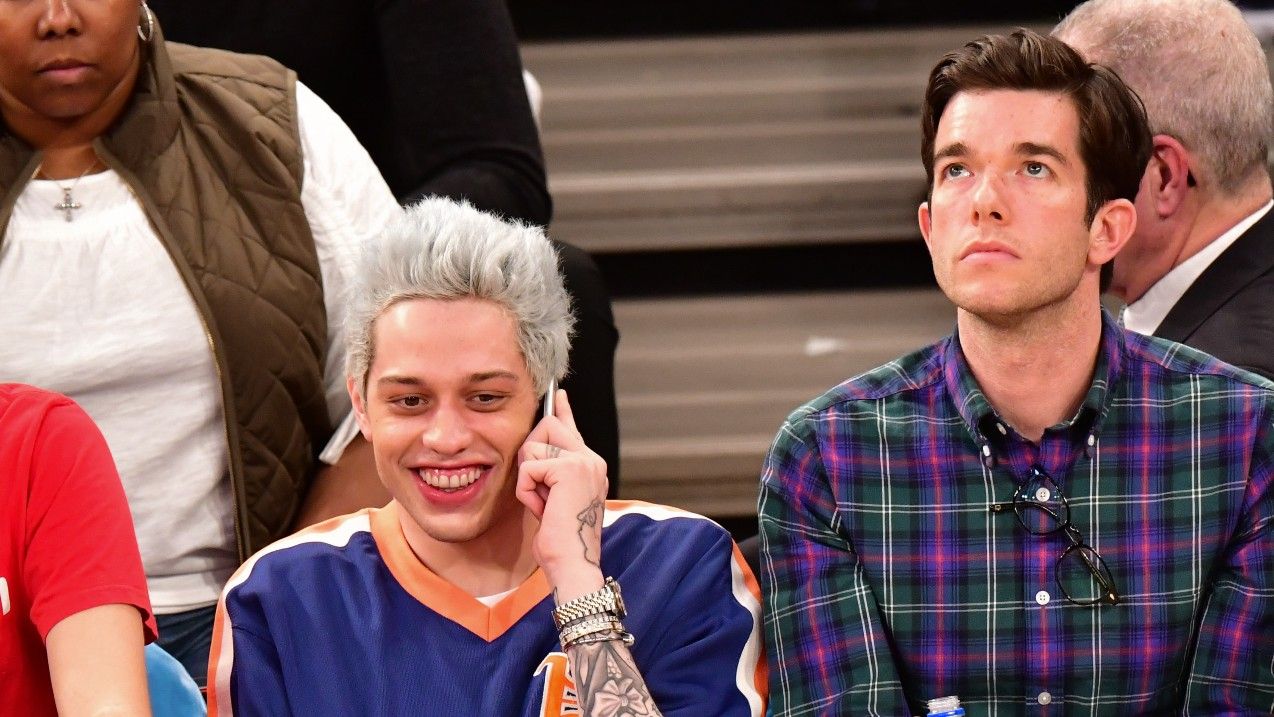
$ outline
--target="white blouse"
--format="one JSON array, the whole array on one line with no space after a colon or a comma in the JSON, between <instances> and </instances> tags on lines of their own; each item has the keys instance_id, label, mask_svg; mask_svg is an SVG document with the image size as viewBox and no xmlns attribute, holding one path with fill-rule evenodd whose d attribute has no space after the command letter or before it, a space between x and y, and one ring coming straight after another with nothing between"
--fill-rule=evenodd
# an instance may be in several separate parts
<instances>
[{"instance_id":1,"label":"white blouse","mask_svg":"<svg viewBox=\"0 0 1274 717\"><path fill-rule=\"evenodd\" d=\"M155 611L161 615L213 604L237 563L227 449L218 379L207 335L189 292L130 189L114 171L107 171L73 180L32 180L18 199L0 249L0 381L29 383L66 394L80 403L101 428L117 464L133 516ZM297 84L297 101L304 166L302 202L314 236L323 279L329 341L325 378L329 415L352 424L344 382L343 324L347 293L358 248L400 209L369 156L334 112L310 90ZM79 206L69 223L57 206L73 182L72 198ZM353 434L347 425L326 455L337 455Z\"/></svg>"}]
</instances>

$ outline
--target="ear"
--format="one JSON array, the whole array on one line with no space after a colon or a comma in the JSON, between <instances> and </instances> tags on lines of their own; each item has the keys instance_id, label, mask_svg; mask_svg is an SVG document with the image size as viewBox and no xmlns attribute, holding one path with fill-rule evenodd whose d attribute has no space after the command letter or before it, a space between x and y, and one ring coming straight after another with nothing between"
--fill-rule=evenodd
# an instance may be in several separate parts
<instances>
[{"instance_id":1,"label":"ear","mask_svg":"<svg viewBox=\"0 0 1274 717\"><path fill-rule=\"evenodd\" d=\"M370 421L367 415L366 407L358 379L353 376L347 376L346 389L350 397L354 414L363 438L368 442L372 443Z\"/></svg>"},{"instance_id":2,"label":"ear","mask_svg":"<svg viewBox=\"0 0 1274 717\"><path fill-rule=\"evenodd\" d=\"M1176 213L1188 195L1191 166L1191 156L1179 140L1168 135L1159 134L1153 137L1152 153L1139 192L1149 192L1148 196L1142 198L1143 205L1154 209L1159 218L1167 218Z\"/></svg>"},{"instance_id":3,"label":"ear","mask_svg":"<svg viewBox=\"0 0 1274 717\"><path fill-rule=\"evenodd\" d=\"M929 204L927 201L920 204L918 210L918 224L926 245L930 246L931 218Z\"/></svg>"},{"instance_id":4,"label":"ear","mask_svg":"<svg viewBox=\"0 0 1274 717\"><path fill-rule=\"evenodd\" d=\"M1090 226L1088 261L1091 266L1098 266L1107 262L1115 257L1132 236L1136 228L1137 212L1133 203L1125 199L1115 199L1107 202L1098 210Z\"/></svg>"}]
</instances>

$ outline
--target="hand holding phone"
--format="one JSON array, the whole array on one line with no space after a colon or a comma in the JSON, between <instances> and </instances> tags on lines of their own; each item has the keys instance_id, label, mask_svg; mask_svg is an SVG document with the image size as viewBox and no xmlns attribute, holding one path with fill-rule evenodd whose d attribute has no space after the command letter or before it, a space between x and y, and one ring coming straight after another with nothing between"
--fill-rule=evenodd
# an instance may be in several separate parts
<instances>
[{"instance_id":1,"label":"hand holding phone","mask_svg":"<svg viewBox=\"0 0 1274 717\"><path fill-rule=\"evenodd\" d=\"M576 426L567 393L563 392L562 401L554 401L555 386L551 386L543 407L546 413L531 431L519 451L519 464L515 493L518 499L541 522L532 543L532 553L562 601L597 589L603 580L600 570L600 537L608 485L605 462L586 446Z\"/></svg>"}]
</instances>

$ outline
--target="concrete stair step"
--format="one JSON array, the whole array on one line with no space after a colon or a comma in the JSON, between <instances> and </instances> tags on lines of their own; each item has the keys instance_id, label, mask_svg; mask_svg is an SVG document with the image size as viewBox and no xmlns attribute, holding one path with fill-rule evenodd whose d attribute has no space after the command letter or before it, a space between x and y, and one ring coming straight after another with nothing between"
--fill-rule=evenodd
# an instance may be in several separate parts
<instances>
[{"instance_id":1,"label":"concrete stair step","mask_svg":"<svg viewBox=\"0 0 1274 717\"><path fill-rule=\"evenodd\" d=\"M923 80L917 85L916 78L910 75L891 74L868 78L838 78L761 81L751 80L708 82L690 85L615 87L568 91L545 91L543 121L546 138L552 140L556 132L577 131L607 126L619 120L632 129L652 127L708 127L751 122L870 118L880 116L915 116L918 112Z\"/></svg>"},{"instance_id":2,"label":"concrete stair step","mask_svg":"<svg viewBox=\"0 0 1274 717\"><path fill-rule=\"evenodd\" d=\"M888 240L919 237L914 215L924 189L923 169L918 162L882 162L853 162L721 169L709 168L666 171L580 173L551 176L550 183L556 202L555 236L594 252L700 248L810 242Z\"/></svg>"},{"instance_id":3,"label":"concrete stair step","mask_svg":"<svg viewBox=\"0 0 1274 717\"><path fill-rule=\"evenodd\" d=\"M553 222L553 236L597 252L634 252L658 250L732 248L820 243L919 240L915 212L919 199L910 202L891 196L875 203L846 201L846 206L838 207L830 204L814 207L795 206L791 211L775 211L770 207L694 212L646 212L640 207L634 207L625 215L567 216ZM830 191L849 195L847 187L833 187Z\"/></svg>"},{"instance_id":4,"label":"concrete stair step","mask_svg":"<svg viewBox=\"0 0 1274 717\"><path fill-rule=\"evenodd\" d=\"M664 170L674 168L780 166L807 163L890 161L909 154L918 156L917 120L910 116L845 121L837 120L745 123L724 126L633 128L557 132L545 139L545 150L555 163L551 168L556 174Z\"/></svg>"},{"instance_id":5,"label":"concrete stair step","mask_svg":"<svg viewBox=\"0 0 1274 717\"><path fill-rule=\"evenodd\" d=\"M890 73L905 74L926 73L943 53L989 30L985 27L958 26L941 28L916 28L814 33L795 33L575 42L523 43L523 62L546 84L567 93L587 88L624 86L658 88L713 84L725 79L762 83L833 77L875 77Z\"/></svg>"}]
</instances>

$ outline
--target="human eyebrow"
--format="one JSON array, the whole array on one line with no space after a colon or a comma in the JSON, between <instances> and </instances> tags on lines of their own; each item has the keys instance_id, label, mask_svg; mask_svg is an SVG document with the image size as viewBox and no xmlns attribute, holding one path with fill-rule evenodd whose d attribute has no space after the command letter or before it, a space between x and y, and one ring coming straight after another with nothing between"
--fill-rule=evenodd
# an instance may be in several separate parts
<instances>
[{"instance_id":1,"label":"human eyebrow","mask_svg":"<svg viewBox=\"0 0 1274 717\"><path fill-rule=\"evenodd\" d=\"M1052 158L1060 164L1064 166L1069 166L1069 163L1063 154L1056 149L1048 145L1043 145L1031 142L1023 142L1016 145L1015 149L1018 154L1024 156L1044 156Z\"/></svg>"},{"instance_id":2,"label":"human eyebrow","mask_svg":"<svg viewBox=\"0 0 1274 717\"><path fill-rule=\"evenodd\" d=\"M381 376L376 383L383 386L400 386L413 387L422 385L423 382L415 378L409 376L389 374L389 375Z\"/></svg>"},{"instance_id":3,"label":"human eyebrow","mask_svg":"<svg viewBox=\"0 0 1274 717\"><path fill-rule=\"evenodd\" d=\"M474 383L495 379L510 379L516 381L518 377L512 372L501 370L493 370L489 371L476 373L470 376L470 381Z\"/></svg>"},{"instance_id":4,"label":"human eyebrow","mask_svg":"<svg viewBox=\"0 0 1274 717\"><path fill-rule=\"evenodd\" d=\"M933 161L935 165L941 160L952 157L962 157L968 155L968 148L963 142L957 142L946 146L937 151L934 156Z\"/></svg>"}]
</instances>

